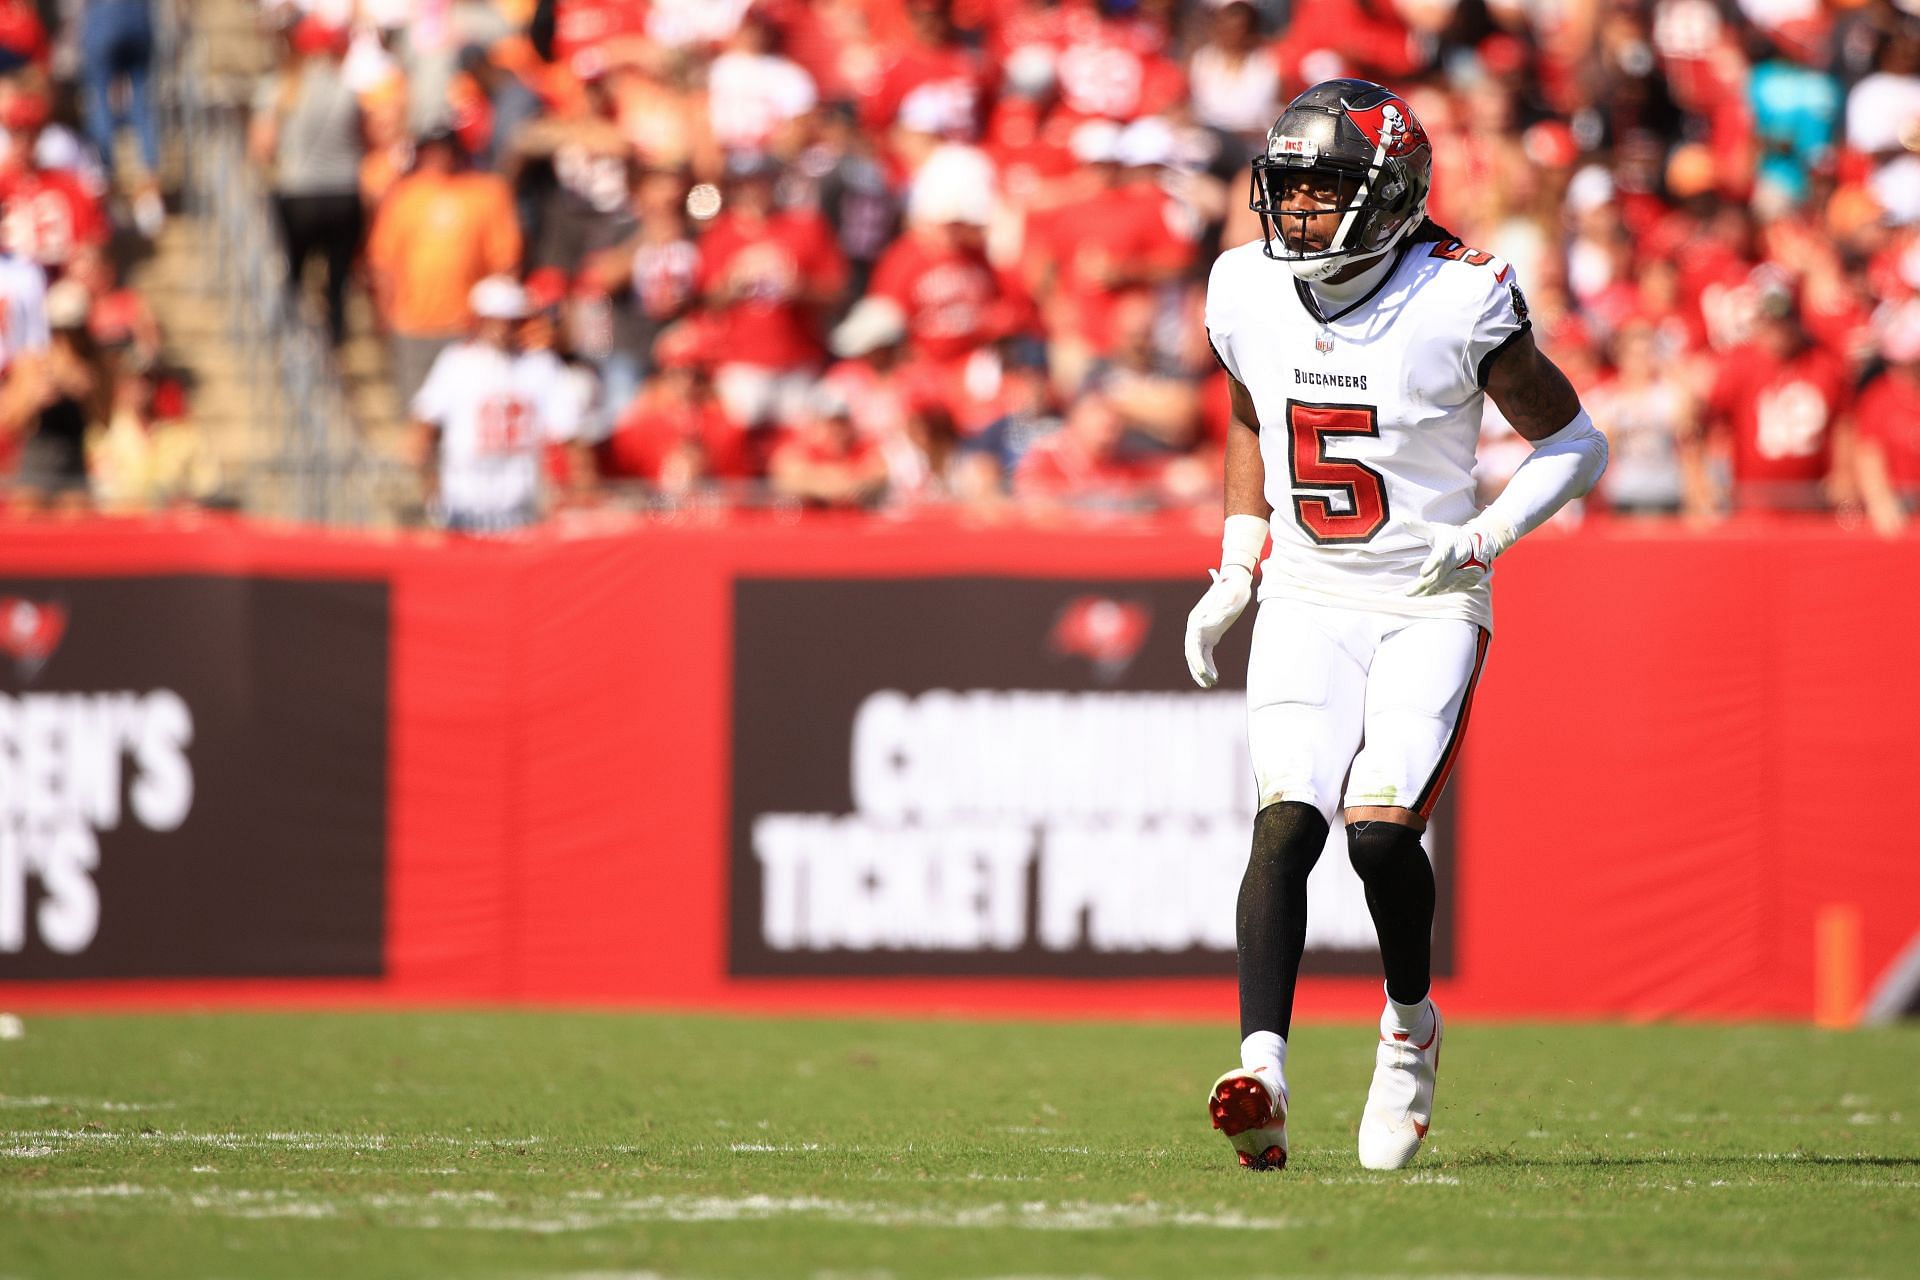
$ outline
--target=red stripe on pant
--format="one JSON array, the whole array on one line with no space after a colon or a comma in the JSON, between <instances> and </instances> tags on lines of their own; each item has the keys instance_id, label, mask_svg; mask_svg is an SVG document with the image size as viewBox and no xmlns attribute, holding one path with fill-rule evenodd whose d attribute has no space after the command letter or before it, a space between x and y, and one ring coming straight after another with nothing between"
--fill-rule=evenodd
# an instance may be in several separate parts
<instances>
[{"instance_id":1,"label":"red stripe on pant","mask_svg":"<svg viewBox=\"0 0 1920 1280\"><path fill-rule=\"evenodd\" d=\"M1464 693L1455 725L1434 775L1421 793L1415 808L1421 819L1430 818L1455 764L1464 739L1474 695L1483 669L1490 641L1490 632L1483 626L1479 631L1474 669Z\"/></svg>"}]
</instances>

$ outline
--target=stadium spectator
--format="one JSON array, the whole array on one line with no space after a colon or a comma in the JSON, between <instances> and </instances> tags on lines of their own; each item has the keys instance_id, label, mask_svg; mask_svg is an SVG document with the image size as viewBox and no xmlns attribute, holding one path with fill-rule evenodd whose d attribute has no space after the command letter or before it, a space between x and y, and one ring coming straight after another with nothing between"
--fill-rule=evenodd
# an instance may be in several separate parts
<instances>
[{"instance_id":1,"label":"stadium spectator","mask_svg":"<svg viewBox=\"0 0 1920 1280\"><path fill-rule=\"evenodd\" d=\"M1182 453L1197 444L1200 401L1194 372L1163 356L1155 347L1156 304L1151 296L1140 294L1122 300L1114 310L1114 349L1092 369L1088 382L1099 387L1124 426L1130 447L1143 452Z\"/></svg>"},{"instance_id":2,"label":"stadium spectator","mask_svg":"<svg viewBox=\"0 0 1920 1280\"><path fill-rule=\"evenodd\" d=\"M0 0L0 75L9 75L27 68L36 68L43 73L48 70L51 54L51 47L47 29L33 0Z\"/></svg>"},{"instance_id":3,"label":"stadium spectator","mask_svg":"<svg viewBox=\"0 0 1920 1280\"><path fill-rule=\"evenodd\" d=\"M360 182L365 156L363 126L358 100L342 73L350 33L310 16L300 21L289 35L289 60L279 74L262 79L255 96L248 143L255 162L271 174L271 189L288 261L288 289L296 299L303 296L307 262L318 257L325 270L324 293L328 331L336 347L346 334L345 293L364 229Z\"/></svg>"},{"instance_id":4,"label":"stadium spectator","mask_svg":"<svg viewBox=\"0 0 1920 1280\"><path fill-rule=\"evenodd\" d=\"M360 25L341 75L358 93L368 145L361 190L393 209L407 114L441 113L463 145L513 190L529 253L504 253L512 216L443 234L419 263L370 242L367 259L393 332L445 341L459 328L465 289L483 273L526 270L550 296L563 290L564 343L600 371L609 422L657 424L698 383L700 436L740 446L672 452L606 443L609 471L760 496L772 442L820 416L806 407L822 380L847 401L855 429L892 464L887 504L976 499L960 472L1001 485L1090 384L1127 441L1090 472L1109 479L1158 458L1132 485L1090 485L1094 503L1202 501L1222 382L1168 336L1192 309L1215 251L1259 234L1245 203L1245 160L1289 89L1343 73L1402 85L1435 141L1435 218L1518 273L1541 345L1609 418L1619 461L1604 494L1619 511L1654 513L1682 507L1709 507L1710 452L1744 507L1831 506L1868 473L1849 457L1844 406L1808 431L1796 406L1843 401L1874 355L1874 308L1920 294L1920 22L1884 0L1844 7L1670 0L1532 5L1513 0L1295 0L1291 7L1237 0L733 0L588 0L433 8L422 59L406 0L370 7L329 0L301 8ZM396 269L433 273L456 256L475 264L449 276L432 329L394 313ZM1066 472L1071 431L1041 449L1013 501L1065 502L1034 477ZM686 326L718 368L656 358L659 336ZM1481 480L1491 493L1504 482L1501 423L1489 413ZM1773 281L1790 288L1798 338L1771 317ZM892 307L900 339L868 303ZM443 103L434 76L458 71Z\"/></svg>"},{"instance_id":5,"label":"stadium spectator","mask_svg":"<svg viewBox=\"0 0 1920 1280\"><path fill-rule=\"evenodd\" d=\"M800 413L798 428L772 452L768 473L775 493L815 509L858 509L874 504L886 489L890 470L879 443L861 436L853 427L847 403L830 389L821 389L808 398Z\"/></svg>"},{"instance_id":6,"label":"stadium spectator","mask_svg":"<svg viewBox=\"0 0 1920 1280\"><path fill-rule=\"evenodd\" d=\"M86 450L94 497L101 512L133 513L207 501L218 492L219 469L201 432L190 417L168 412L163 383L133 360L118 363L106 424L90 434Z\"/></svg>"},{"instance_id":7,"label":"stadium spectator","mask_svg":"<svg viewBox=\"0 0 1920 1280\"><path fill-rule=\"evenodd\" d=\"M1770 268L1761 269L1752 341L1728 353L1708 404L1706 445L1726 459L1731 488L1728 498L1735 509L1810 510L1824 505L1834 493L1833 483L1841 478L1835 459L1851 466L1842 433L1848 401L1848 379L1841 361L1809 340L1800 321L1797 301L1790 286ZM1688 465L1696 470L1687 487L1691 496L1714 491L1699 469L1705 464L1702 448L1688 449Z\"/></svg>"},{"instance_id":8,"label":"stadium spectator","mask_svg":"<svg viewBox=\"0 0 1920 1280\"><path fill-rule=\"evenodd\" d=\"M1900 532L1920 498L1920 302L1910 300L1898 306L1886 326L1880 345L1887 367L1862 390L1857 405L1858 438L1856 452L1859 491L1872 527L1887 537Z\"/></svg>"},{"instance_id":9,"label":"stadium spectator","mask_svg":"<svg viewBox=\"0 0 1920 1280\"><path fill-rule=\"evenodd\" d=\"M827 370L821 381L848 402L851 419L862 435L881 440L917 409L917 387L906 358L907 318L900 304L888 297L875 294L860 300L830 335L830 349L840 359Z\"/></svg>"},{"instance_id":10,"label":"stadium spectator","mask_svg":"<svg viewBox=\"0 0 1920 1280\"><path fill-rule=\"evenodd\" d=\"M417 137L415 167L386 197L376 214L367 251L378 315L389 336L395 384L404 401L411 402L440 353L459 339L467 319L469 294L480 279L517 270L523 246L509 188L497 175L464 171L462 148L451 131L439 126Z\"/></svg>"},{"instance_id":11,"label":"stadium spectator","mask_svg":"<svg viewBox=\"0 0 1920 1280\"><path fill-rule=\"evenodd\" d=\"M1106 397L1095 390L1079 395L1068 408L1060 429L1034 442L1021 459L1013 476L1013 495L1041 512L1072 506L1125 510L1143 507L1149 497L1150 470L1123 450L1125 424Z\"/></svg>"},{"instance_id":12,"label":"stadium spectator","mask_svg":"<svg viewBox=\"0 0 1920 1280\"><path fill-rule=\"evenodd\" d=\"M159 187L160 153L156 112L152 92L154 49L152 0L84 0L80 8L80 40L87 133L110 179L116 170L115 143L119 113L115 110L116 90L123 88L127 120L135 134L144 171L133 200L134 219L142 234L152 240L164 226L165 210Z\"/></svg>"},{"instance_id":13,"label":"stadium spectator","mask_svg":"<svg viewBox=\"0 0 1920 1280\"><path fill-rule=\"evenodd\" d=\"M812 78L799 64L778 52L778 31L765 13L749 8L723 51L708 67L708 104L713 138L727 152L771 152L790 156L796 149L797 122L813 110L818 94Z\"/></svg>"},{"instance_id":14,"label":"stadium spectator","mask_svg":"<svg viewBox=\"0 0 1920 1280\"><path fill-rule=\"evenodd\" d=\"M43 511L74 515L92 506L85 444L90 430L105 422L113 388L113 375L87 330L89 299L83 286L64 280L48 290L46 311L51 337L45 350L22 353L11 364L0 392L0 434L20 436L19 459L11 501L13 512L28 515Z\"/></svg>"},{"instance_id":15,"label":"stadium spectator","mask_svg":"<svg viewBox=\"0 0 1920 1280\"><path fill-rule=\"evenodd\" d=\"M1697 494L1691 502L1683 500L1686 475L1680 462L1681 440L1693 438L1695 407L1676 366L1661 359L1658 337L1650 324L1638 319L1627 322L1612 340L1612 372L1584 397L1596 426L1607 436L1612 456L1599 492L1612 512L1635 515L1673 515L1686 507L1697 511L1707 505L1707 495Z\"/></svg>"},{"instance_id":16,"label":"stadium spectator","mask_svg":"<svg viewBox=\"0 0 1920 1280\"><path fill-rule=\"evenodd\" d=\"M1247 0L1207 0L1205 7L1211 9L1206 38L1189 57L1188 71L1194 115L1204 125L1230 133L1250 144L1262 139L1280 110L1282 80L1279 63L1272 46L1261 43L1259 11Z\"/></svg>"},{"instance_id":17,"label":"stadium spectator","mask_svg":"<svg viewBox=\"0 0 1920 1280\"><path fill-rule=\"evenodd\" d=\"M510 276L495 275L476 282L470 291L471 333L467 339L442 349L410 407L416 424L416 460L439 523L455 532L499 534L535 522L542 508L544 469L550 445L575 446L580 436L577 395L557 375L554 362L515 351L515 328L531 311L525 289Z\"/></svg>"},{"instance_id":18,"label":"stadium spectator","mask_svg":"<svg viewBox=\"0 0 1920 1280\"><path fill-rule=\"evenodd\" d=\"M696 327L688 321L662 331L654 347L656 371L621 414L601 451L605 472L610 478L646 480L668 497L685 497L702 482L738 482L753 475L753 461L743 431L727 418L712 390L710 356Z\"/></svg>"},{"instance_id":19,"label":"stadium spectator","mask_svg":"<svg viewBox=\"0 0 1920 1280\"><path fill-rule=\"evenodd\" d=\"M31 80L0 81L0 128L6 132L7 148L4 160L0 160L0 237L8 251L29 257L47 270L51 278L59 275L78 246L105 244L111 229L101 199L74 169L49 164L39 146L50 119L50 102L44 91Z\"/></svg>"},{"instance_id":20,"label":"stadium spectator","mask_svg":"<svg viewBox=\"0 0 1920 1280\"><path fill-rule=\"evenodd\" d=\"M744 152L732 158L724 212L714 219L701 240L698 288L719 327L721 348L727 355L716 371L716 387L730 418L752 429L797 419L823 357L819 319L842 295L846 277L845 262L824 219L808 210L781 210L774 199L778 162L763 154Z\"/></svg>"},{"instance_id":21,"label":"stadium spectator","mask_svg":"<svg viewBox=\"0 0 1920 1280\"><path fill-rule=\"evenodd\" d=\"M894 241L876 265L869 288L870 295L890 301L905 315L910 351L924 359L943 364L963 360L1007 328L1017 285L1001 276L987 257L985 233L992 214L991 164L980 150L955 146L930 157L913 184L906 233Z\"/></svg>"},{"instance_id":22,"label":"stadium spectator","mask_svg":"<svg viewBox=\"0 0 1920 1280\"><path fill-rule=\"evenodd\" d=\"M688 185L684 172L672 169L642 169L636 166L629 209L601 229L608 244L590 244L585 270L591 306L605 308L605 343L578 342L581 352L597 360L609 409L617 416L631 402L651 364L649 355L660 332L687 314L695 305L700 256L685 210Z\"/></svg>"}]
</instances>

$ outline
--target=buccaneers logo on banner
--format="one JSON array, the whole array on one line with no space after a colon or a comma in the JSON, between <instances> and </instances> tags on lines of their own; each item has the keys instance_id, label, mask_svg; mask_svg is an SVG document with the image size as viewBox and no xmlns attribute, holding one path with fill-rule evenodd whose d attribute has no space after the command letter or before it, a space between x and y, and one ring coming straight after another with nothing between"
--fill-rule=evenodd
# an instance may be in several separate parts
<instances>
[{"instance_id":1,"label":"buccaneers logo on banner","mask_svg":"<svg viewBox=\"0 0 1920 1280\"><path fill-rule=\"evenodd\" d=\"M1235 902L1257 800L1246 748L1244 692L1194 689L1179 654L1190 583L987 580L744 580L736 583L730 965L737 975L952 974L1152 976L1233 972ZM1319 971L1372 972L1378 962L1362 889L1338 846L1314 878L1309 950ZM1428 828L1442 891L1435 960L1447 969L1451 934L1449 822L1444 812ZM1222 670L1243 669L1249 626L1228 637Z\"/></svg>"},{"instance_id":2,"label":"buccaneers logo on banner","mask_svg":"<svg viewBox=\"0 0 1920 1280\"><path fill-rule=\"evenodd\" d=\"M37 675L58 646L66 628L67 611L58 604L42 603L23 597L0 597L0 651L12 657L18 680L28 683Z\"/></svg>"}]
</instances>

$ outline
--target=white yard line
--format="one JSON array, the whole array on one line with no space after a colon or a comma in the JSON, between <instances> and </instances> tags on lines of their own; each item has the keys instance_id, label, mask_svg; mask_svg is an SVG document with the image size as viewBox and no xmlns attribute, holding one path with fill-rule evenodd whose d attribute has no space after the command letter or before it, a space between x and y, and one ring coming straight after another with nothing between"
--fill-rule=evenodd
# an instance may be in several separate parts
<instances>
[{"instance_id":1,"label":"white yard line","mask_svg":"<svg viewBox=\"0 0 1920 1280\"><path fill-rule=\"evenodd\" d=\"M189 1193L120 1183L100 1186L46 1187L0 1192L0 1204L58 1209L78 1202L135 1201L239 1218L326 1218L371 1212L400 1227L571 1232L656 1222L697 1223L761 1222L789 1218L881 1227L1099 1231L1175 1227L1209 1230L1283 1230L1308 1226L1312 1221L1299 1215L1187 1209L1151 1201L1116 1203L1085 1201L998 1201L963 1207L917 1208L816 1196L663 1195L616 1199L505 1197L491 1191L325 1196L282 1190L206 1190Z\"/></svg>"}]
</instances>

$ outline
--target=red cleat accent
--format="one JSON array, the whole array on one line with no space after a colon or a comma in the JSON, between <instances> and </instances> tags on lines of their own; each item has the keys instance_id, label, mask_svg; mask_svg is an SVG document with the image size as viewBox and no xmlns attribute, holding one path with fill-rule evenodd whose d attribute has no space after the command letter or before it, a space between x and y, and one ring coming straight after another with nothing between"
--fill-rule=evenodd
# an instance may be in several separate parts
<instances>
[{"instance_id":1,"label":"red cleat accent","mask_svg":"<svg viewBox=\"0 0 1920 1280\"><path fill-rule=\"evenodd\" d=\"M1264 1127L1277 1123L1269 1091L1257 1081L1243 1077L1227 1081L1218 1088L1209 1105L1214 1127L1231 1137L1254 1128Z\"/></svg>"}]
</instances>

